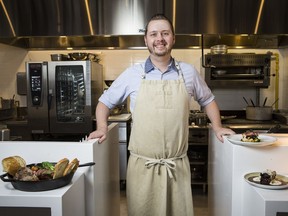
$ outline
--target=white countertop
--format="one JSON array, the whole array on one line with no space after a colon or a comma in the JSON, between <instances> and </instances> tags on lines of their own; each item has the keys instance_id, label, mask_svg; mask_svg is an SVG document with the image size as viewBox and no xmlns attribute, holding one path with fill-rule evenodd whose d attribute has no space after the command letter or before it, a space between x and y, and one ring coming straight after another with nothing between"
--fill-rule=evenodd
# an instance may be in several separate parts
<instances>
[{"instance_id":1,"label":"white countertop","mask_svg":"<svg viewBox=\"0 0 288 216\"><path fill-rule=\"evenodd\" d=\"M254 211L255 215L261 215L266 216L266 214L256 214L256 210L263 209L269 200L275 203L281 197L288 207L288 201L287 190L277 191L273 191L265 189L255 188L246 182L244 178L245 174L253 172L261 172L267 169L275 170L279 174L288 174L288 162L287 158L288 152L288 134L265 134L278 138L275 144L269 146L257 147L250 147L232 144L225 138L222 144L215 136L213 131L209 130L210 134L209 138L208 183L208 203L210 214L210 216L250 216L250 213ZM259 205L255 205L251 204L257 199L259 201ZM248 210L247 203L251 203Z\"/></svg>"}]
</instances>

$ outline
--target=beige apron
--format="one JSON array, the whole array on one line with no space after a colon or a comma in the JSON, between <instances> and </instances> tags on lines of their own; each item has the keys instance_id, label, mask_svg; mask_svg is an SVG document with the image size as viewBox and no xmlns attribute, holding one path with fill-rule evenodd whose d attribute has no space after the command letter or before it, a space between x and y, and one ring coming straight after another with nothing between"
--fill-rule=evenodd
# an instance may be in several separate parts
<instances>
[{"instance_id":1,"label":"beige apron","mask_svg":"<svg viewBox=\"0 0 288 216\"><path fill-rule=\"evenodd\" d=\"M144 74L136 101L135 108L133 114L133 125L129 145L130 155L127 172L127 190L128 212L129 216L193 216L193 208L191 186L190 167L188 158L186 154L188 147L188 131L189 105L188 94L184 82L181 70L176 62L179 74L179 80L145 80L145 74Z\"/></svg>"}]
</instances>

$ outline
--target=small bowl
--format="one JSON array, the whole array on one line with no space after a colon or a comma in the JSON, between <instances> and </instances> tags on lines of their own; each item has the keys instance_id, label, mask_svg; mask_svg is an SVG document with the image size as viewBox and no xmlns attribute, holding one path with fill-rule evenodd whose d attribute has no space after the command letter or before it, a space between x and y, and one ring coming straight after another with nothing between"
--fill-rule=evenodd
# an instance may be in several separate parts
<instances>
[{"instance_id":1,"label":"small bowl","mask_svg":"<svg viewBox=\"0 0 288 216\"><path fill-rule=\"evenodd\" d=\"M69 53L69 55L72 60L77 60L75 61L79 60L77 61L84 60L89 60L89 53L82 53L78 52L80 53Z\"/></svg>"},{"instance_id":2,"label":"small bowl","mask_svg":"<svg viewBox=\"0 0 288 216\"><path fill-rule=\"evenodd\" d=\"M51 55L51 60L54 61L65 61L69 60L69 56L68 55L60 54L51 54L50 57Z\"/></svg>"},{"instance_id":3,"label":"small bowl","mask_svg":"<svg viewBox=\"0 0 288 216\"><path fill-rule=\"evenodd\" d=\"M211 53L214 54L227 54L228 50L227 45L214 45L216 46L212 46L211 49Z\"/></svg>"}]
</instances>

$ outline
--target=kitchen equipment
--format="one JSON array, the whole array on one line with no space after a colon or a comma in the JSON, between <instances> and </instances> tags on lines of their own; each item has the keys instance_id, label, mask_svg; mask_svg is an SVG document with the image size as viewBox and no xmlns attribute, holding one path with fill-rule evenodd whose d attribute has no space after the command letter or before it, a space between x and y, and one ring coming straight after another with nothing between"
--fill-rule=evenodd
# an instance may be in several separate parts
<instances>
[{"instance_id":1,"label":"kitchen equipment","mask_svg":"<svg viewBox=\"0 0 288 216\"><path fill-rule=\"evenodd\" d=\"M249 104L246 98L244 96L243 98L244 100L247 105L249 106Z\"/></svg>"},{"instance_id":2,"label":"kitchen equipment","mask_svg":"<svg viewBox=\"0 0 288 216\"><path fill-rule=\"evenodd\" d=\"M255 106L255 105L252 99L250 98L251 103L254 108Z\"/></svg>"},{"instance_id":3,"label":"kitchen equipment","mask_svg":"<svg viewBox=\"0 0 288 216\"><path fill-rule=\"evenodd\" d=\"M273 109L272 106L258 107L260 106L247 106L246 109L246 119L255 120L271 120L272 118Z\"/></svg>"},{"instance_id":4,"label":"kitchen equipment","mask_svg":"<svg viewBox=\"0 0 288 216\"><path fill-rule=\"evenodd\" d=\"M86 134L91 132L93 128L93 118L97 101L103 91L103 78L102 66L96 62L88 61L52 61L48 62L26 62L27 88L27 113L28 127L32 134Z\"/></svg>"},{"instance_id":5,"label":"kitchen equipment","mask_svg":"<svg viewBox=\"0 0 288 216\"><path fill-rule=\"evenodd\" d=\"M265 106L267 101L267 97L265 97L264 101L262 106L264 107Z\"/></svg>"},{"instance_id":6,"label":"kitchen equipment","mask_svg":"<svg viewBox=\"0 0 288 216\"><path fill-rule=\"evenodd\" d=\"M12 179L14 178L7 173L6 173L0 176L1 180L5 182L11 182L11 183L15 189L23 191L35 192L38 191L44 191L56 189L64 186L69 184L74 176L74 172L71 172L65 176L55 179L50 180L32 181L23 181ZM93 166L96 164L93 162L88 162L90 163L80 164L79 167L89 166ZM26 165L28 166L26 167L30 167L34 165L37 165L37 163L33 164ZM52 163L55 164L57 163Z\"/></svg>"},{"instance_id":7,"label":"kitchen equipment","mask_svg":"<svg viewBox=\"0 0 288 216\"><path fill-rule=\"evenodd\" d=\"M12 99L5 99L1 97L0 96L1 102L1 109L10 109L14 107L14 98Z\"/></svg>"},{"instance_id":8,"label":"kitchen equipment","mask_svg":"<svg viewBox=\"0 0 288 216\"><path fill-rule=\"evenodd\" d=\"M9 141L10 139L10 129L6 128L2 129L0 131L1 132L0 135L0 141Z\"/></svg>"},{"instance_id":9,"label":"kitchen equipment","mask_svg":"<svg viewBox=\"0 0 288 216\"><path fill-rule=\"evenodd\" d=\"M228 72L225 70L215 70L214 73L215 74L219 76L226 74Z\"/></svg>"},{"instance_id":10,"label":"kitchen equipment","mask_svg":"<svg viewBox=\"0 0 288 216\"><path fill-rule=\"evenodd\" d=\"M116 106L112 109L110 111L110 115L118 115L122 114L123 111L125 107L124 105L120 105Z\"/></svg>"},{"instance_id":11,"label":"kitchen equipment","mask_svg":"<svg viewBox=\"0 0 288 216\"><path fill-rule=\"evenodd\" d=\"M199 126L206 126L208 122L208 118L206 113L200 111L194 110L195 111L190 111L189 118L189 124L191 124Z\"/></svg>"},{"instance_id":12,"label":"kitchen equipment","mask_svg":"<svg viewBox=\"0 0 288 216\"><path fill-rule=\"evenodd\" d=\"M96 54L91 53L87 53L78 52L74 53L70 53L68 54L71 60L81 61L84 60L88 60L98 62L99 60Z\"/></svg>"},{"instance_id":13,"label":"kitchen equipment","mask_svg":"<svg viewBox=\"0 0 288 216\"><path fill-rule=\"evenodd\" d=\"M271 107L275 104L276 104L279 99L278 97L272 104Z\"/></svg>"},{"instance_id":14,"label":"kitchen equipment","mask_svg":"<svg viewBox=\"0 0 288 216\"><path fill-rule=\"evenodd\" d=\"M266 133L277 133L281 127L281 125L279 124L275 124L277 125L273 126L270 128L269 129Z\"/></svg>"},{"instance_id":15,"label":"kitchen equipment","mask_svg":"<svg viewBox=\"0 0 288 216\"><path fill-rule=\"evenodd\" d=\"M267 88L270 84L270 75L271 53L262 54L248 53L230 53L218 55L212 54L205 54L205 65L210 65L205 68L205 80L209 87L224 87L231 88L231 86L236 87L256 87ZM217 71L227 71L219 75Z\"/></svg>"},{"instance_id":16,"label":"kitchen equipment","mask_svg":"<svg viewBox=\"0 0 288 216\"><path fill-rule=\"evenodd\" d=\"M227 54L228 50L227 45L215 45L211 47L211 53L214 54Z\"/></svg>"},{"instance_id":17,"label":"kitchen equipment","mask_svg":"<svg viewBox=\"0 0 288 216\"><path fill-rule=\"evenodd\" d=\"M51 60L54 61L66 61L70 60L70 57L68 55L62 54L51 54Z\"/></svg>"}]
</instances>

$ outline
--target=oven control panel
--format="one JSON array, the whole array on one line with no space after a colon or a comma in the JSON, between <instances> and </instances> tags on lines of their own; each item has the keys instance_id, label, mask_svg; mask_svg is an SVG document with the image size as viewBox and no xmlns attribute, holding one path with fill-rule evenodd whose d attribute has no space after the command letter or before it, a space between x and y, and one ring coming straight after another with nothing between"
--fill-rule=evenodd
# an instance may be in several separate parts
<instances>
[{"instance_id":1,"label":"oven control panel","mask_svg":"<svg viewBox=\"0 0 288 216\"><path fill-rule=\"evenodd\" d=\"M30 88L29 88L31 92L31 101L34 106L38 106L41 105L42 97L42 64L40 63L32 63L30 64L29 65L29 72Z\"/></svg>"}]
</instances>

